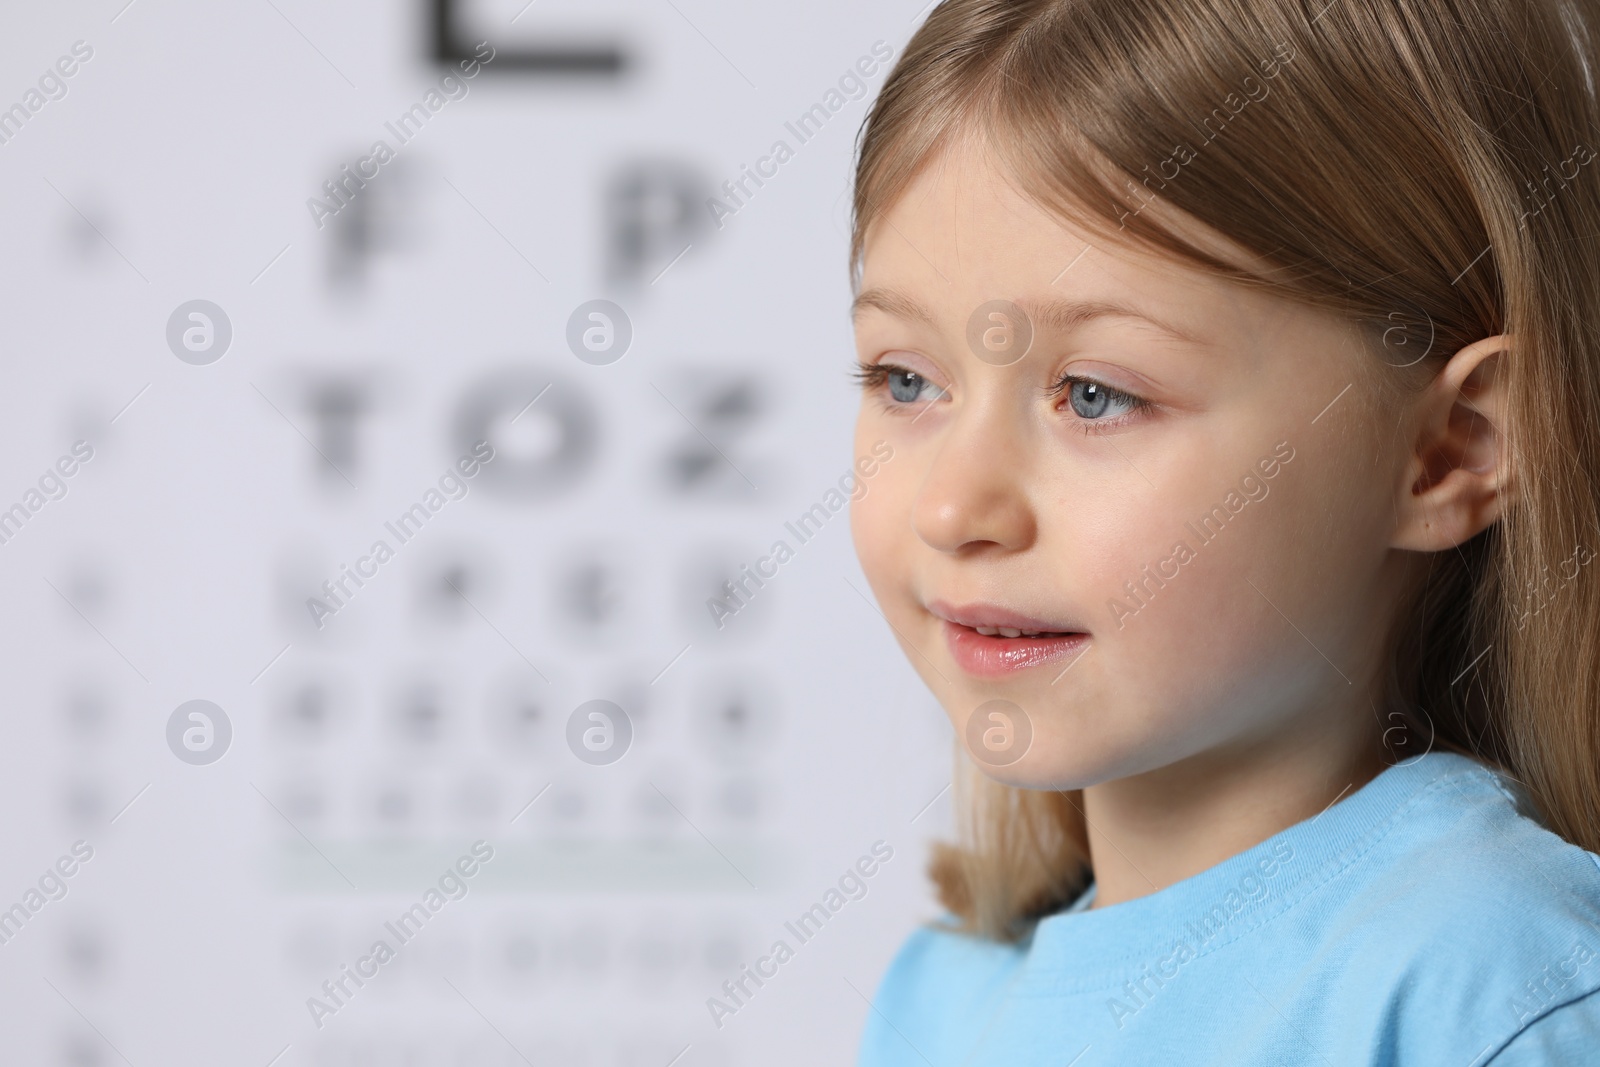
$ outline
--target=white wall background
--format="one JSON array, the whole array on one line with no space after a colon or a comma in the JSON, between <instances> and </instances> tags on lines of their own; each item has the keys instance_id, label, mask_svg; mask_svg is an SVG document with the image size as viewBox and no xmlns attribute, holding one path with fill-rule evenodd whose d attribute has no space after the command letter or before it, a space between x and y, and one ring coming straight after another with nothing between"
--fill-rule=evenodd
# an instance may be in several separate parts
<instances>
[{"instance_id":1,"label":"white wall background","mask_svg":"<svg viewBox=\"0 0 1600 1067\"><path fill-rule=\"evenodd\" d=\"M0 953L1 1063L73 1065L769 1065L849 1062L883 968L913 924L935 913L921 872L927 841L948 831L949 730L868 603L841 512L720 632L703 602L731 566L756 559L849 468L854 407L845 259L850 147L868 100L851 100L804 146L784 130L880 40L900 54L921 0L753 6L712 0L456 0L462 39L492 41L497 58L322 229L305 204L438 82L425 2L326 5L304 0L95 0L9 7L0 18L0 109L19 102L78 40L94 53L0 148L0 505L27 513L1 546L0 908L24 907ZM464 449L477 422L499 457L318 630L303 602L368 548ZM496 857L320 1029L305 1003L429 886L480 837ZM606 191L637 177L711 190L783 138L796 153L720 230L659 194L630 209ZM582 764L563 741L567 715L592 697L617 700L636 723L632 749L608 767ZM568 315L597 296L624 307L635 337L621 361L592 367L567 350ZM173 310L195 298L215 302L231 322L232 344L209 366L180 361L165 338ZM194 698L221 706L234 734L221 760L190 766L167 746L168 718ZM895 856L804 946L784 930L880 838ZM627 58L621 77L512 71L515 53L577 42L617 46ZM714 1027L705 1000L782 937L798 950L738 1013ZM60 497L28 511L29 489L79 439L95 450ZM80 839L95 850L55 898L30 911L28 891ZM630 223L648 238L619 259Z\"/></svg>"}]
</instances>

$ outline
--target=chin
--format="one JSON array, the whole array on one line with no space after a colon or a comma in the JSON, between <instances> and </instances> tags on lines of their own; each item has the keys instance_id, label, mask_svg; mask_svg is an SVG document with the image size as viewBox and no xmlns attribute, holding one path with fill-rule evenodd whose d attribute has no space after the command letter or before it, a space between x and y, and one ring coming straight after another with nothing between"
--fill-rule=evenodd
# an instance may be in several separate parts
<instances>
[{"instance_id":1,"label":"chin","mask_svg":"<svg viewBox=\"0 0 1600 1067\"><path fill-rule=\"evenodd\" d=\"M963 742L964 754L977 770L989 779L1014 788L1038 790L1075 790L1098 784L1120 775L1124 760L1085 743L1083 738L1057 738L1033 737L1019 758L1003 761L983 749L976 739L966 739L966 724L952 717L952 723Z\"/></svg>"},{"instance_id":2,"label":"chin","mask_svg":"<svg viewBox=\"0 0 1600 1067\"><path fill-rule=\"evenodd\" d=\"M981 735L969 733L966 719L952 714L951 721L968 759L985 776L1004 785L1022 789L1074 791L1151 771L1181 760L1190 752L1189 741L1175 726L1169 736L1113 736L1091 724L1048 723L1031 737L1018 759L999 758L981 749Z\"/></svg>"}]
</instances>

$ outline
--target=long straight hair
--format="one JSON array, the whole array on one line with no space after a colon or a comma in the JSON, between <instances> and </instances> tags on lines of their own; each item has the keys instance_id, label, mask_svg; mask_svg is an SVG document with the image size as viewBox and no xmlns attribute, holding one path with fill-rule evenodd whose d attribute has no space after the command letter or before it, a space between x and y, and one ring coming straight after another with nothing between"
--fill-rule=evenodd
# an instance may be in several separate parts
<instances>
[{"instance_id":1,"label":"long straight hair","mask_svg":"<svg viewBox=\"0 0 1600 1067\"><path fill-rule=\"evenodd\" d=\"M1503 332L1513 340L1501 360L1509 407L1502 433L1510 484L1498 522L1454 550L1436 553L1392 629L1387 698L1415 740L1473 755L1523 783L1548 827L1569 842L1600 852L1600 585L1590 561L1600 549L1600 250L1600 113L1595 88L1600 0L944 0L915 33L868 114L858 137L850 268L856 287L868 231L922 169L959 139L977 134L1035 201L1108 240L1134 242L1246 286L1346 315L1371 338L1376 381L1398 391L1418 389L1463 345ZM960 842L936 848L930 870L943 902L974 934L1014 941L1079 891L1089 875L1080 795L1003 787L959 759ZM1250 255L1227 259L1183 236L1173 218L1197 221Z\"/></svg>"}]
</instances>

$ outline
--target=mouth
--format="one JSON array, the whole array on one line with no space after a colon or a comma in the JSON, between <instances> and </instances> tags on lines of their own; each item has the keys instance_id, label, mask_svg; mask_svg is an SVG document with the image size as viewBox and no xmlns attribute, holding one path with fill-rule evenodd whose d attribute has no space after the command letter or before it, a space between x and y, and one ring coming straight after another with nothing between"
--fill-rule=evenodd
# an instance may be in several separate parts
<instances>
[{"instance_id":1,"label":"mouth","mask_svg":"<svg viewBox=\"0 0 1600 1067\"><path fill-rule=\"evenodd\" d=\"M1090 634L1069 620L1042 619L989 604L955 606L936 601L928 605L928 610L940 619L950 653L959 667L973 676L992 678L1047 665L1081 654L1090 640Z\"/></svg>"}]
</instances>

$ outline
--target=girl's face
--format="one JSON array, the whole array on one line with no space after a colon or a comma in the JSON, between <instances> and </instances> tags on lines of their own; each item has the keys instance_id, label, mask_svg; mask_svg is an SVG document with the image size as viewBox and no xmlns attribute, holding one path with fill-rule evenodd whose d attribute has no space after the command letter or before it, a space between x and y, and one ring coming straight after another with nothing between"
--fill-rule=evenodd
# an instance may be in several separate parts
<instances>
[{"instance_id":1,"label":"girl's face","mask_svg":"<svg viewBox=\"0 0 1600 1067\"><path fill-rule=\"evenodd\" d=\"M1404 553L1392 550L1396 495L1406 478L1405 420L1372 389L1377 359L1352 326L1328 314L1218 281L1190 268L1080 234L1014 190L978 151L963 150L929 167L868 234L855 334L866 386L857 425L857 455L893 447L851 509L856 550L889 624L974 757L992 776L1015 785L1073 789L1189 761L1261 759L1319 744L1347 753L1362 750L1386 727L1374 702L1387 624L1407 575Z\"/></svg>"}]
</instances>

